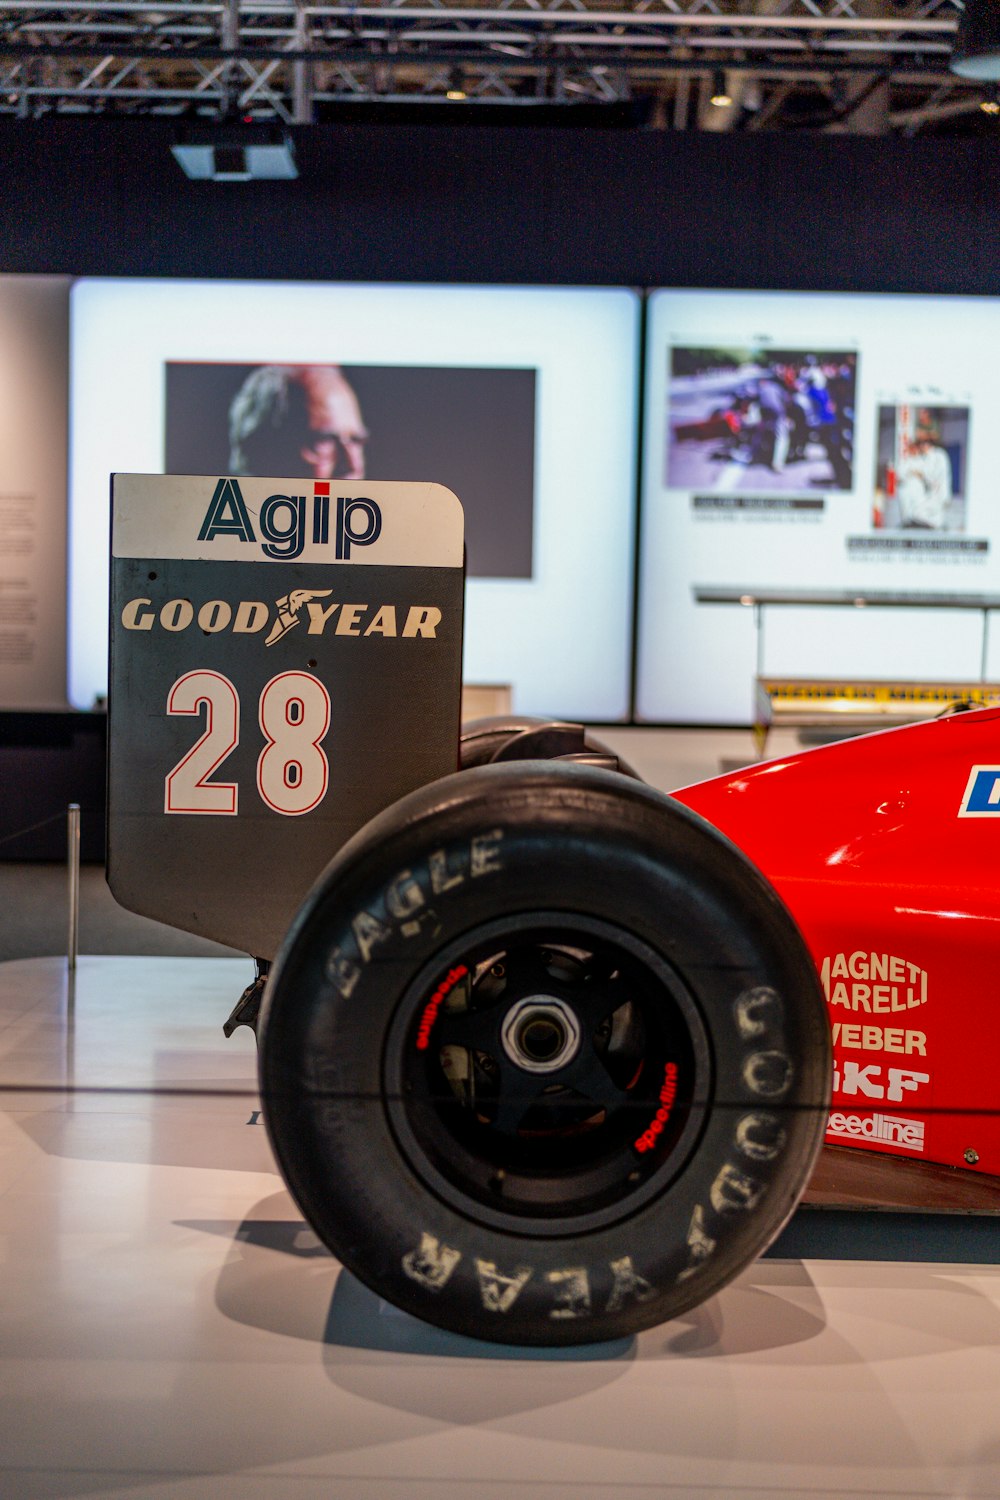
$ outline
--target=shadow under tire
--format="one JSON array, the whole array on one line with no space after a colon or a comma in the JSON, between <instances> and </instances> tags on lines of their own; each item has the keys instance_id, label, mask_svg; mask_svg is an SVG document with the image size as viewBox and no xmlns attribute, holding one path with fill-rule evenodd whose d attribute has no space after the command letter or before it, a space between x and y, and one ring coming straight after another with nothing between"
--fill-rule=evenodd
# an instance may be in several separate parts
<instances>
[{"instance_id":1,"label":"shadow under tire","mask_svg":"<svg viewBox=\"0 0 1000 1500\"><path fill-rule=\"evenodd\" d=\"M726 838L684 807L634 780L587 766L530 762L487 766L450 776L407 797L368 824L328 867L294 922L268 982L260 1029L260 1081L268 1130L284 1178L307 1220L342 1263L384 1299L441 1328L509 1344L560 1345L620 1338L678 1315L718 1291L766 1247L786 1222L808 1179L823 1136L830 1089L830 1029L815 967L788 911L760 873Z\"/></svg>"}]
</instances>

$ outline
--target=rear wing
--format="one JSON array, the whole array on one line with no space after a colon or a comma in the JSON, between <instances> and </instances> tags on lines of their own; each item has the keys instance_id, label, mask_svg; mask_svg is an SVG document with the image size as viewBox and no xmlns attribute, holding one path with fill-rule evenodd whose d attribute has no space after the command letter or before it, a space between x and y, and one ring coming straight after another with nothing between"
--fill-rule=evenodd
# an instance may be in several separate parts
<instances>
[{"instance_id":1,"label":"rear wing","mask_svg":"<svg viewBox=\"0 0 1000 1500\"><path fill-rule=\"evenodd\" d=\"M272 957L309 886L345 841L385 805L456 768L460 705L464 584L464 519L458 498L438 484L116 474L112 480L108 880L116 900L133 911L266 958Z\"/></svg>"}]
</instances>

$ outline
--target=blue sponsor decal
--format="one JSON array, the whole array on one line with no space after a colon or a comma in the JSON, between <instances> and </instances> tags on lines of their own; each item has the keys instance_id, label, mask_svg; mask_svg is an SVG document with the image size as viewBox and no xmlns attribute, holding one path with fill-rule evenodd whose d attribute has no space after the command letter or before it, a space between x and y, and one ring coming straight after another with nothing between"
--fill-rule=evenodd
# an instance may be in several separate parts
<instances>
[{"instance_id":1,"label":"blue sponsor decal","mask_svg":"<svg viewBox=\"0 0 1000 1500\"><path fill-rule=\"evenodd\" d=\"M301 556L306 542L308 495L272 494L265 499L257 515L263 555L270 559L287 561ZM219 478L198 535L198 540L211 542L218 536L234 536L243 542L256 544L258 539L238 480L232 477ZM381 507L368 497L338 497L336 501L335 554L336 560L349 561L352 547L369 547L378 540L382 529ZM329 481L316 481L312 498L312 540L315 545L329 545L331 500Z\"/></svg>"},{"instance_id":2,"label":"blue sponsor decal","mask_svg":"<svg viewBox=\"0 0 1000 1500\"><path fill-rule=\"evenodd\" d=\"M337 497L336 539L336 558L345 560L350 558L351 546L367 546L378 540L382 526L381 510L377 504L366 498L349 499ZM356 512L364 517L361 530L354 530L353 519Z\"/></svg>"},{"instance_id":3,"label":"blue sponsor decal","mask_svg":"<svg viewBox=\"0 0 1000 1500\"><path fill-rule=\"evenodd\" d=\"M977 765L972 768L958 814L959 817L977 817L1000 816L1000 766Z\"/></svg>"}]
</instances>

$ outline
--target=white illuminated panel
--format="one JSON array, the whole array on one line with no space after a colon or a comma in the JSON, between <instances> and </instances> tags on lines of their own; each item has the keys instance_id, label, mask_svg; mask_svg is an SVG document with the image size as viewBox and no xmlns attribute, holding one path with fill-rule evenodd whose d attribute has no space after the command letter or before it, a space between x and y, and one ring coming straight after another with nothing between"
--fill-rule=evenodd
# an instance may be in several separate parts
<instances>
[{"instance_id":1,"label":"white illuminated panel","mask_svg":"<svg viewBox=\"0 0 1000 1500\"><path fill-rule=\"evenodd\" d=\"M988 299L824 294L658 291L648 301L645 442L643 460L637 716L649 721L749 722L755 669L774 675L974 680L980 673L984 621L978 612L935 608L765 608L761 642L751 608L696 602L696 588L978 595L1000 593L1000 515L994 457L996 413L1000 408L1000 302ZM776 381L803 413L781 411L780 439L764 405L775 399ZM831 392L841 396L840 417L835 417Z\"/></svg>"},{"instance_id":2,"label":"white illuminated panel","mask_svg":"<svg viewBox=\"0 0 1000 1500\"><path fill-rule=\"evenodd\" d=\"M612 720L627 714L628 692L639 303L634 292L604 290L81 280L73 289L71 309L71 389L69 697L82 708L106 690L109 474L163 472L165 368L169 362L323 364L535 370L533 559L530 578L480 577L468 582L464 676L470 682L512 682L516 712ZM434 473L369 474L372 479L436 480Z\"/></svg>"}]
</instances>

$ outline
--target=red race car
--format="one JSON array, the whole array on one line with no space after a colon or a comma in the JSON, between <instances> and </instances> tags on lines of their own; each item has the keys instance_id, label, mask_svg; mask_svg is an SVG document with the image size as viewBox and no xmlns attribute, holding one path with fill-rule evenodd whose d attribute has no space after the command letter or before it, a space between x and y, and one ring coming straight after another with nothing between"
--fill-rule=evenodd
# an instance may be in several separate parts
<instances>
[{"instance_id":1,"label":"red race car","mask_svg":"<svg viewBox=\"0 0 1000 1500\"><path fill-rule=\"evenodd\" d=\"M744 769L667 796L649 789L579 727L502 719L466 728L460 772L413 793L375 818L339 852L297 915L268 980L259 1027L261 1089L271 1141L290 1190L318 1234L349 1269L387 1300L441 1327L511 1344L569 1344L621 1337L676 1315L716 1293L774 1239L808 1185L822 1142L855 1148L850 1160L885 1167L889 1157L1000 1177L993 983L1000 902L992 867L1000 804L1000 766L989 763L1000 711L987 709L867 736Z\"/></svg>"}]
</instances>

